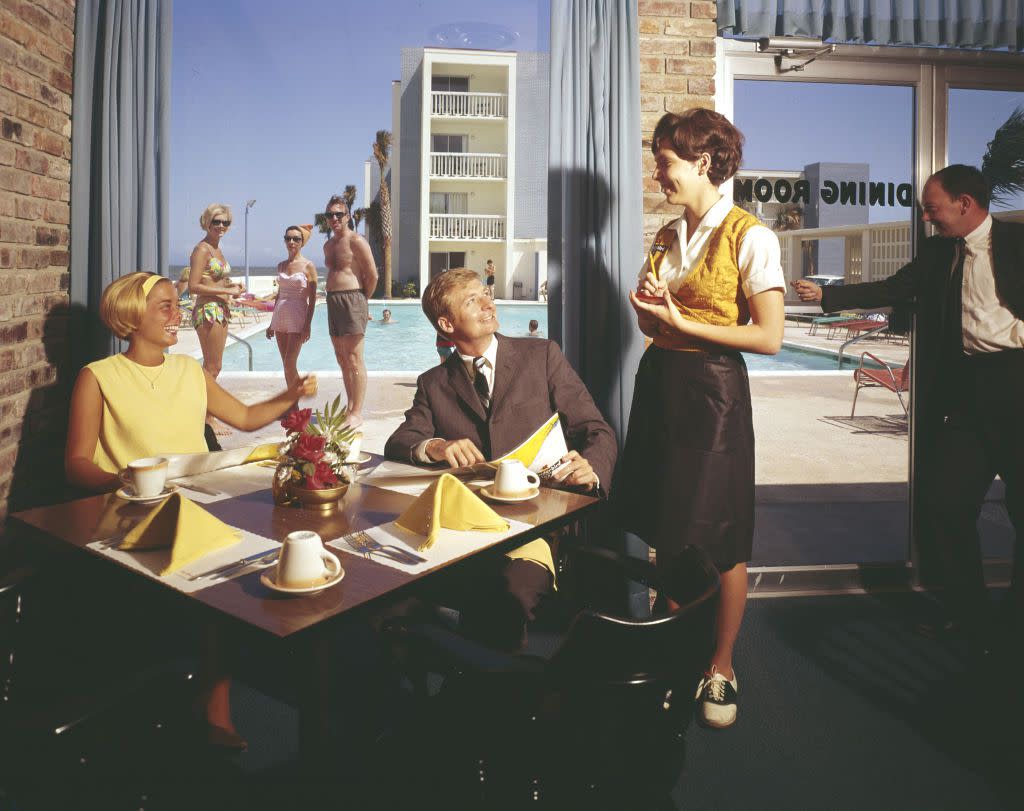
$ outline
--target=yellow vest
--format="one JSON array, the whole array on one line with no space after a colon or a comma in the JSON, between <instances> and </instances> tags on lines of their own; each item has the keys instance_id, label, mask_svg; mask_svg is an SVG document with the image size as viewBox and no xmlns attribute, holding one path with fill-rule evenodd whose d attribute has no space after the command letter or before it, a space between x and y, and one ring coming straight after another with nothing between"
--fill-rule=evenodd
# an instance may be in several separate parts
<instances>
[{"instance_id":1,"label":"yellow vest","mask_svg":"<svg viewBox=\"0 0 1024 811\"><path fill-rule=\"evenodd\" d=\"M743 289L738 262L738 251L741 240L750 228L760 224L757 218L734 205L723 221L711 234L702 257L672 295L673 302L683 317L701 323L724 326L745 325L751 317ZM656 275L662 259L677 238L675 223L670 223L657 233L651 255L651 265ZM659 348L677 350L693 350L701 348L700 344L687 337L659 335L653 341Z\"/></svg>"},{"instance_id":2,"label":"yellow vest","mask_svg":"<svg viewBox=\"0 0 1024 811\"><path fill-rule=\"evenodd\" d=\"M164 454L199 453L208 451L204 436L204 425L207 402L205 377L201 365L192 357L176 354L166 355L162 367L147 367L136 364L121 353L87 365L99 384L103 401L103 408L98 440L92 460L104 471L117 472L136 459Z\"/></svg>"}]
</instances>

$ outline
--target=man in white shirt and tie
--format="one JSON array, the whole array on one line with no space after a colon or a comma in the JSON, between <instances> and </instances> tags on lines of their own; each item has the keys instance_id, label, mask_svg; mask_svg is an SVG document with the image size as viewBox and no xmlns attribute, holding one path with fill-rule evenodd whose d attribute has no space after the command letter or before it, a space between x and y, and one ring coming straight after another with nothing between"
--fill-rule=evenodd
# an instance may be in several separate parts
<instances>
[{"instance_id":1,"label":"man in white shirt and tie","mask_svg":"<svg viewBox=\"0 0 1024 811\"><path fill-rule=\"evenodd\" d=\"M881 282L823 288L801 279L792 284L803 301L820 301L825 312L847 308L913 304L916 314L915 418L918 432L916 467L921 495L917 514L926 521L920 539L923 553L933 553L940 585L947 599L950 620L930 630L965 633L980 653L1004 645L1009 651L1020 646L1024 627L1024 556L1019 549L1024 522L1024 224L994 220L988 212L991 188L979 169L957 164L934 173L925 184L922 196L922 220L933 225L937 235L925 240L913 262ZM984 581L977 523L988 489L997 473L1005 484L1007 510L1016 532L1017 543L1007 625L1001 625L992 614Z\"/></svg>"}]
</instances>

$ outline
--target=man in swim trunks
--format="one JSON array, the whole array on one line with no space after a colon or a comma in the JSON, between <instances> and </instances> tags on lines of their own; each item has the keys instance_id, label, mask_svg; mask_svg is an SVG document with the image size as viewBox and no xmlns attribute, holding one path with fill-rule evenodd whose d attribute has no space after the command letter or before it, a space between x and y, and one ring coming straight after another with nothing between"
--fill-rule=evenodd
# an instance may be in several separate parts
<instances>
[{"instance_id":1,"label":"man in swim trunks","mask_svg":"<svg viewBox=\"0 0 1024 811\"><path fill-rule=\"evenodd\" d=\"M363 354L363 341L367 323L369 319L368 298L375 290L379 278L370 248L366 240L349 227L349 208L341 196L333 195L327 203L325 214L333 233L324 246L325 262L328 272L326 283L329 331L337 360L341 369L348 402L347 424L355 428L364 421L361 414L366 392L366 369Z\"/></svg>"}]
</instances>

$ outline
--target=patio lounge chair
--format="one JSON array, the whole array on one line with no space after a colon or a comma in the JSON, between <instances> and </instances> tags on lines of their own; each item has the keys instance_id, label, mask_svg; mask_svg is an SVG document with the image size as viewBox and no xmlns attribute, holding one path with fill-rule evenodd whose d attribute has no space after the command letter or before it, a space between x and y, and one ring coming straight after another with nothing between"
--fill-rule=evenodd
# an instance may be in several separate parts
<instances>
[{"instance_id":1,"label":"patio lounge chair","mask_svg":"<svg viewBox=\"0 0 1024 811\"><path fill-rule=\"evenodd\" d=\"M828 338L831 339L838 336L841 332L845 331L845 336L842 340L846 341L861 334L887 328L889 323L885 320L877 320L865 318L842 322L839 322L829 325Z\"/></svg>"},{"instance_id":2,"label":"patio lounge chair","mask_svg":"<svg viewBox=\"0 0 1024 811\"><path fill-rule=\"evenodd\" d=\"M857 399L860 389L864 387L883 387L896 394L906 415L909 411L903 397L903 392L909 392L910 376L910 360L901 369L882 360L868 352L862 352L859 366L854 372L854 378L856 385L855 393L851 410L851 419L854 415ZM869 358L883 368L872 368L865 365L865 358Z\"/></svg>"},{"instance_id":3,"label":"patio lounge chair","mask_svg":"<svg viewBox=\"0 0 1024 811\"><path fill-rule=\"evenodd\" d=\"M824 316L813 318L807 334L811 336L816 335L818 330L819 326L823 325L830 326L838 323L858 320L859 316L847 315L837 315L833 316Z\"/></svg>"}]
</instances>

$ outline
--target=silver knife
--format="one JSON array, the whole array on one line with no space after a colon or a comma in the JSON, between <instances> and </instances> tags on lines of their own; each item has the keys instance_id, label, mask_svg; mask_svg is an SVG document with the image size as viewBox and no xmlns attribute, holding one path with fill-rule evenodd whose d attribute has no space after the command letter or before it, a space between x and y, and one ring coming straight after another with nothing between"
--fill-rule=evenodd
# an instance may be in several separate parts
<instances>
[{"instance_id":1,"label":"silver knife","mask_svg":"<svg viewBox=\"0 0 1024 811\"><path fill-rule=\"evenodd\" d=\"M180 487L213 497L224 495L222 492L218 491L190 482L179 481L175 483Z\"/></svg>"},{"instance_id":2,"label":"silver knife","mask_svg":"<svg viewBox=\"0 0 1024 811\"><path fill-rule=\"evenodd\" d=\"M189 580L194 580L219 576L231 573L235 571L257 562L263 562L268 564L275 561L279 551L279 547L272 549L263 551L221 566L209 571L189 576Z\"/></svg>"}]
</instances>

